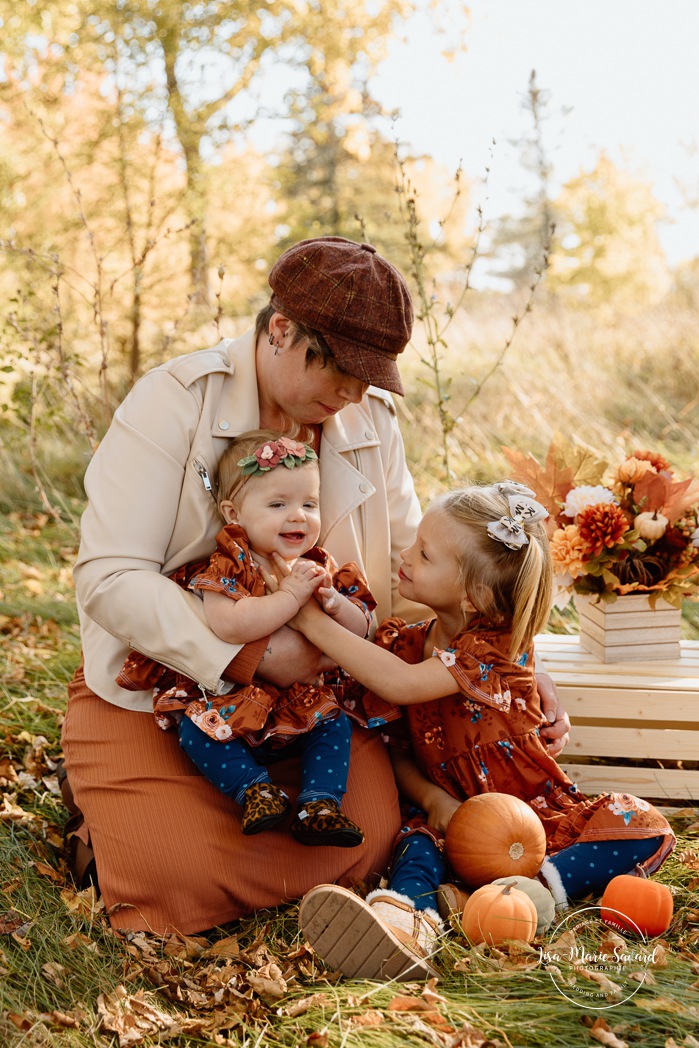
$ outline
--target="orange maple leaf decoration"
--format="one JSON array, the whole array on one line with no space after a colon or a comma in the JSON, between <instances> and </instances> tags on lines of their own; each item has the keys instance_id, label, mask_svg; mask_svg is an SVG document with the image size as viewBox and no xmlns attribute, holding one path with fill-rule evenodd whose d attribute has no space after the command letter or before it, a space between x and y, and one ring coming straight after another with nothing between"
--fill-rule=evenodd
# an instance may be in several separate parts
<instances>
[{"instance_id":1,"label":"orange maple leaf decoration","mask_svg":"<svg viewBox=\"0 0 699 1048\"><path fill-rule=\"evenodd\" d=\"M548 511L551 518L557 518L568 493L574 485L574 470L558 459L553 447L549 447L544 467L531 453L524 453L516 449L504 447L503 451L513 471L513 479L530 487L536 494L536 498ZM550 520L549 525L556 522Z\"/></svg>"}]
</instances>

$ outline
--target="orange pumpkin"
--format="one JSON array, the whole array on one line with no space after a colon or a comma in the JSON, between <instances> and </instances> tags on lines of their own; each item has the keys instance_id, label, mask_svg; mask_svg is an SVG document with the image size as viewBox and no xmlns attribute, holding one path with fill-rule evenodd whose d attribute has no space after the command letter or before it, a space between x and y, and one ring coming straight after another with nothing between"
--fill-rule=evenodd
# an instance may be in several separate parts
<instances>
[{"instance_id":1,"label":"orange pumpkin","mask_svg":"<svg viewBox=\"0 0 699 1048\"><path fill-rule=\"evenodd\" d=\"M446 854L454 872L468 885L478 887L502 877L513 876L534 877L540 869L546 853L546 838L542 824L534 811L523 801L506 793L487 793L467 799L455 812L448 825L445 842Z\"/></svg>"},{"instance_id":2,"label":"orange pumpkin","mask_svg":"<svg viewBox=\"0 0 699 1048\"><path fill-rule=\"evenodd\" d=\"M673 897L669 889L661 883L642 877L627 874L614 877L606 887L601 900L601 915L603 922L619 931L641 933L650 937L656 936L667 930L671 922L673 913Z\"/></svg>"},{"instance_id":3,"label":"orange pumpkin","mask_svg":"<svg viewBox=\"0 0 699 1048\"><path fill-rule=\"evenodd\" d=\"M500 885L488 884L476 890L467 900L462 917L462 931L474 944L485 943L493 945L509 940L529 942L535 938L538 919L536 907L531 899L523 892L509 885Z\"/></svg>"}]
</instances>

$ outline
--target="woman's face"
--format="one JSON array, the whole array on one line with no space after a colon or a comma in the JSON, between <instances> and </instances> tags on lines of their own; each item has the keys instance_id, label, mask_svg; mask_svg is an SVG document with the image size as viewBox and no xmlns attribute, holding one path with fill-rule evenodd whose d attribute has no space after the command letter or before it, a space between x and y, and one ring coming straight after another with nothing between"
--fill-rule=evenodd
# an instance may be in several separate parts
<instances>
[{"instance_id":1,"label":"woman's face","mask_svg":"<svg viewBox=\"0 0 699 1048\"><path fill-rule=\"evenodd\" d=\"M304 338L294 345L288 345L288 340L277 355L272 355L261 377L260 387L261 405L261 420L273 428L285 416L305 425L320 424L349 404L360 402L369 388L369 384L341 370L330 360L324 367L316 359L306 365L306 353L309 346L308 340Z\"/></svg>"}]
</instances>

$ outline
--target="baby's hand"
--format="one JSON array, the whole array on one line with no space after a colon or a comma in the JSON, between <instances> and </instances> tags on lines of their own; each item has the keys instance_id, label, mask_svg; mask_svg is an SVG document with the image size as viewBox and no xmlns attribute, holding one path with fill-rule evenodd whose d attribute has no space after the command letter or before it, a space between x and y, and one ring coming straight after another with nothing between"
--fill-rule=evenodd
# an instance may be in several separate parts
<instances>
[{"instance_id":1,"label":"baby's hand","mask_svg":"<svg viewBox=\"0 0 699 1048\"><path fill-rule=\"evenodd\" d=\"M319 565L312 561L299 558L293 565L289 574L280 581L279 586L280 591L291 593L300 607L304 605L324 580L325 572Z\"/></svg>"}]
</instances>

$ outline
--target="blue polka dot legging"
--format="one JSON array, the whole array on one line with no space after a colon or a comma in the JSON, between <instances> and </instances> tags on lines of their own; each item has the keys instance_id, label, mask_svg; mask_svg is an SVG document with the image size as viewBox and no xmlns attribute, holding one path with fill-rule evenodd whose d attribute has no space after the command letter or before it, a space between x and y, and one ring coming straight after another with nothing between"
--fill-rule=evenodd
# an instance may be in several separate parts
<instances>
[{"instance_id":1,"label":"blue polka dot legging","mask_svg":"<svg viewBox=\"0 0 699 1048\"><path fill-rule=\"evenodd\" d=\"M181 717L179 728L180 745L204 776L225 794L242 805L246 788L256 783L271 781L265 764L290 756L300 755L301 759L301 790L298 800L301 805L314 800L333 798L340 804L346 790L349 764L351 725L344 713L334 719L322 722L306 734L300 736L287 746L272 748L268 743L254 748L238 738L224 742L213 740L186 716Z\"/></svg>"},{"instance_id":2,"label":"blue polka dot legging","mask_svg":"<svg viewBox=\"0 0 699 1048\"><path fill-rule=\"evenodd\" d=\"M394 852L388 882L389 888L412 899L417 910L424 910L430 908L437 910L437 901L436 892L439 885L444 882L447 866L443 856L431 836L422 832L416 832L402 839L398 844Z\"/></svg>"},{"instance_id":3,"label":"blue polka dot legging","mask_svg":"<svg viewBox=\"0 0 699 1048\"><path fill-rule=\"evenodd\" d=\"M642 862L654 853L661 843L661 836L647 839L600 841L596 843L575 843L548 859L558 871L568 897L573 899L588 894L600 894L615 875L633 872L637 862ZM417 832L402 839L395 849L387 887L411 898L417 909L437 908L436 891L439 885L452 876L440 850L428 834Z\"/></svg>"},{"instance_id":4,"label":"blue polka dot legging","mask_svg":"<svg viewBox=\"0 0 699 1048\"><path fill-rule=\"evenodd\" d=\"M650 857L660 845L662 838L658 837L642 839L601 840L596 843L576 842L547 859L558 871L567 896L573 899L591 893L600 894L614 876L632 872L637 864Z\"/></svg>"}]
</instances>

